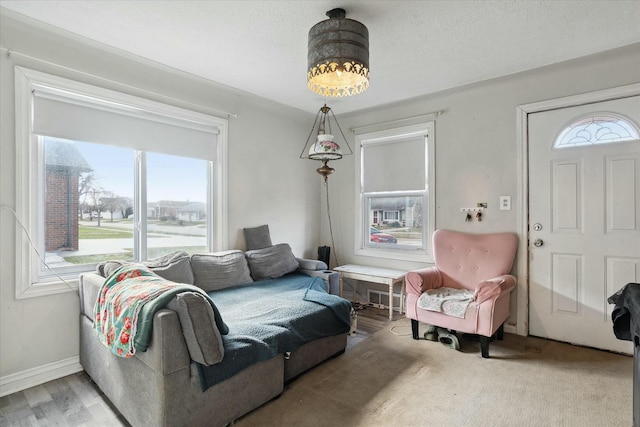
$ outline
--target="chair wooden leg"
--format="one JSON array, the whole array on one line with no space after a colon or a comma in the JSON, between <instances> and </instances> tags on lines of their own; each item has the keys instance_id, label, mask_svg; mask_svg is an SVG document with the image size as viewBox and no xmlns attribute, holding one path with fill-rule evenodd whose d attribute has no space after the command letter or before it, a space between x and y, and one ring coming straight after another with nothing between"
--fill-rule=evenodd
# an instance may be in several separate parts
<instances>
[{"instance_id":1,"label":"chair wooden leg","mask_svg":"<svg viewBox=\"0 0 640 427\"><path fill-rule=\"evenodd\" d=\"M413 339L416 340L420 339L419 338L419 324L417 320L413 319L411 319L411 323Z\"/></svg>"},{"instance_id":2,"label":"chair wooden leg","mask_svg":"<svg viewBox=\"0 0 640 427\"><path fill-rule=\"evenodd\" d=\"M483 358L489 358L489 347L490 337L488 337L480 335L479 337L481 346L481 353Z\"/></svg>"},{"instance_id":3,"label":"chair wooden leg","mask_svg":"<svg viewBox=\"0 0 640 427\"><path fill-rule=\"evenodd\" d=\"M498 340L502 341L504 337L504 324L501 324L496 333L497 334L496 337Z\"/></svg>"}]
</instances>

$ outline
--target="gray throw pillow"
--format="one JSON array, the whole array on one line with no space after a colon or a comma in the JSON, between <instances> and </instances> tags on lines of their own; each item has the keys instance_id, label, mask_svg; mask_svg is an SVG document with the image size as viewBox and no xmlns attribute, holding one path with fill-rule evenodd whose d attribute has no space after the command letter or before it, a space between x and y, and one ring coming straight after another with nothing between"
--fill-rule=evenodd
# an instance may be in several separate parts
<instances>
[{"instance_id":1,"label":"gray throw pillow","mask_svg":"<svg viewBox=\"0 0 640 427\"><path fill-rule=\"evenodd\" d=\"M178 315L183 333L191 359L197 362L207 366L215 364L223 360L224 354L224 347L220 332L216 324L212 306L205 296L194 292L184 292L176 295L169 303L167 307L175 311Z\"/></svg>"},{"instance_id":2,"label":"gray throw pillow","mask_svg":"<svg viewBox=\"0 0 640 427\"><path fill-rule=\"evenodd\" d=\"M244 233L246 246L246 250L253 250L266 248L272 246L272 242L268 225L262 225L262 226L251 228L244 228Z\"/></svg>"},{"instance_id":3,"label":"gray throw pillow","mask_svg":"<svg viewBox=\"0 0 640 427\"><path fill-rule=\"evenodd\" d=\"M175 251L175 252L153 259L145 261L140 263L148 268L155 273L168 280L179 283L194 284L194 278L192 269L190 263L190 258L187 252L183 251ZM125 265L135 264L136 262L132 261L118 260L109 260L98 264L96 270L101 276L107 278L117 269Z\"/></svg>"},{"instance_id":4,"label":"gray throw pillow","mask_svg":"<svg viewBox=\"0 0 640 427\"><path fill-rule=\"evenodd\" d=\"M294 271L298 269L299 263L293 254L289 245L284 243L267 248L249 251L245 253L253 279L258 280L277 278Z\"/></svg>"},{"instance_id":5,"label":"gray throw pillow","mask_svg":"<svg viewBox=\"0 0 640 427\"><path fill-rule=\"evenodd\" d=\"M97 264L96 268L96 272L101 276L105 278L110 277L112 273L121 267L126 265L130 265L135 263L134 261L116 260L108 260Z\"/></svg>"},{"instance_id":6,"label":"gray throw pillow","mask_svg":"<svg viewBox=\"0 0 640 427\"><path fill-rule=\"evenodd\" d=\"M212 291L224 289L233 286L253 282L246 260L242 251L238 250L224 251L226 252L194 254L191 257L191 264L194 275L194 285L195 285L206 291Z\"/></svg>"},{"instance_id":7,"label":"gray throw pillow","mask_svg":"<svg viewBox=\"0 0 640 427\"><path fill-rule=\"evenodd\" d=\"M190 261L190 257L186 251L178 251L152 260L145 261L143 264L147 266L152 271L158 275L168 280L179 283L194 284L194 277Z\"/></svg>"}]
</instances>

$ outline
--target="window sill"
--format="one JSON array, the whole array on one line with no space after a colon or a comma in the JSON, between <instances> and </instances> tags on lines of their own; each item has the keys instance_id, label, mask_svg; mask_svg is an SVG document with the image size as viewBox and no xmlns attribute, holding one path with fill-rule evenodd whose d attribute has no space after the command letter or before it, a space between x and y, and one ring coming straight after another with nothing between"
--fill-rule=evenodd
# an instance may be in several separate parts
<instances>
[{"instance_id":1,"label":"window sill","mask_svg":"<svg viewBox=\"0 0 640 427\"><path fill-rule=\"evenodd\" d=\"M360 248L355 250L355 255L362 256L380 258L409 261L429 263L433 263L433 259L431 255L423 251L395 250L390 250L366 248Z\"/></svg>"},{"instance_id":2,"label":"window sill","mask_svg":"<svg viewBox=\"0 0 640 427\"><path fill-rule=\"evenodd\" d=\"M78 287L79 281L78 277L73 279L65 279L66 283L60 280L48 282L41 282L33 283L27 287L22 289L22 293L16 294L16 299L25 299L69 292L74 292L78 293Z\"/></svg>"}]
</instances>

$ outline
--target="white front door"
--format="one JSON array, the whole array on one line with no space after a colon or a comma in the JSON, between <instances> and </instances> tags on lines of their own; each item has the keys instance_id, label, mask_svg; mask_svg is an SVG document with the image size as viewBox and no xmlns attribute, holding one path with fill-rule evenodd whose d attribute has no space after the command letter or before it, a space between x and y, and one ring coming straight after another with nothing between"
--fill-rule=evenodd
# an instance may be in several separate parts
<instances>
[{"instance_id":1,"label":"white front door","mask_svg":"<svg viewBox=\"0 0 640 427\"><path fill-rule=\"evenodd\" d=\"M529 334L537 336L619 352L632 353L631 342L617 340L612 332L611 312L613 308L606 299L629 282L640 282L640 140L622 141L615 137L625 131L605 117L619 118L635 124L635 132L640 124L640 96L626 98L536 113L528 114L529 151ZM577 141L599 140L585 145L553 146L562 131L573 125L565 140ZM588 117L597 117L596 123L590 123Z\"/></svg>"}]
</instances>

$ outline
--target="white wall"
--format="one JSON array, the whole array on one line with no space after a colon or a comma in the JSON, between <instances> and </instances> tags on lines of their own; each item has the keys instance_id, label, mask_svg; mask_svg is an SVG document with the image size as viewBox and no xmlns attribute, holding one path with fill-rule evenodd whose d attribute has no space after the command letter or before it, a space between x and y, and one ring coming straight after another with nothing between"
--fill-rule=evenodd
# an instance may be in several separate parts
<instances>
[{"instance_id":1,"label":"white wall","mask_svg":"<svg viewBox=\"0 0 640 427\"><path fill-rule=\"evenodd\" d=\"M370 110L338 116L342 128L346 130L394 120L409 118L437 111L445 111L436 121L436 228L478 233L508 231L520 233L518 220L523 218L519 180L521 175L516 124L516 107L520 105L640 82L640 43L592 56L450 90ZM411 270L428 266L429 264L358 256L354 254L355 198L354 155L331 163L337 171L330 177L333 226L340 263L353 263ZM477 201L488 203L482 222L466 222L459 208L476 206ZM498 202L500 195L511 195L512 211L499 211ZM511 317L507 323L516 324L516 293L511 298ZM323 218L323 244L330 245L326 218ZM519 319L518 324L525 323L526 319ZM350 144L354 135L349 132ZM519 282L518 291L524 287Z\"/></svg>"},{"instance_id":2,"label":"white wall","mask_svg":"<svg viewBox=\"0 0 640 427\"><path fill-rule=\"evenodd\" d=\"M297 158L313 120L313 115L197 78L161 67L131 56L121 55L103 46L71 39L58 32L29 21L21 22L0 14L0 45L17 52L8 58L4 49L0 59L0 204L15 208L14 91L14 66L18 65L202 112L217 115L216 110L238 113L238 118L229 118L229 248L244 248L242 228L269 224L274 243L289 242L297 256L315 256L320 233L320 205L319 178L309 163ZM5 389L13 382L37 377L49 368L77 366L78 344L78 295L74 292L20 300L15 300L15 233L18 228L9 210L2 209L0 228L0 383ZM17 53L29 55L39 60L29 59Z\"/></svg>"}]
</instances>

